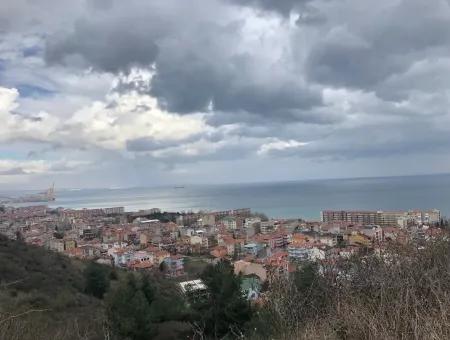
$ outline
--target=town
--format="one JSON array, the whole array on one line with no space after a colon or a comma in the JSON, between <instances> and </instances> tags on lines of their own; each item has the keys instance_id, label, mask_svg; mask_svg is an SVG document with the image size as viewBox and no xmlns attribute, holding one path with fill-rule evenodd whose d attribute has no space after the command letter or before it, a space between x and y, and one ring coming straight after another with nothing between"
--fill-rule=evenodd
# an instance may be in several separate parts
<instances>
[{"instance_id":1,"label":"town","mask_svg":"<svg viewBox=\"0 0 450 340\"><path fill-rule=\"evenodd\" d=\"M92 260L104 264L133 271L158 272L179 282L182 289L203 286L197 278L202 268L221 259L228 259L234 265L235 274L243 274L243 291L250 301L258 298L263 284L277 276L288 275L296 271L303 262L308 261L320 263L369 251L381 253L390 242L406 243L410 240L426 240L440 235L446 222L442 217L439 210L419 211L321 211L321 221L307 221L300 219L270 219L260 213L254 213L249 209L243 209L209 212L163 212L157 208L127 213L123 207L75 210L62 208L51 209L44 205L16 208L3 206L0 211L0 232L10 238L19 240L76 258Z\"/></svg>"}]
</instances>

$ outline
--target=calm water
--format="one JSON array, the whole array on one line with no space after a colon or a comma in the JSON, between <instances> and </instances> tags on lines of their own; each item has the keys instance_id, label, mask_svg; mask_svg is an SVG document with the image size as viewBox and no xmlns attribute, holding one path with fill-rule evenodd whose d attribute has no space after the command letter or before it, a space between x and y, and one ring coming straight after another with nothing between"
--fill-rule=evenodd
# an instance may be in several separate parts
<instances>
[{"instance_id":1,"label":"calm water","mask_svg":"<svg viewBox=\"0 0 450 340\"><path fill-rule=\"evenodd\" d=\"M49 205L53 207L84 208L95 208L117 206L123 206L129 211L157 207L167 211L208 210L219 210L248 207L255 211L263 212L272 217L302 217L310 219L319 219L321 209L369 209L373 210L422 209L436 208L441 210L444 215L450 216L450 175L423 176L326 180L317 180L259 184L195 185L178 188L169 187L163 188L98 189L68 190L57 190L57 201Z\"/></svg>"}]
</instances>

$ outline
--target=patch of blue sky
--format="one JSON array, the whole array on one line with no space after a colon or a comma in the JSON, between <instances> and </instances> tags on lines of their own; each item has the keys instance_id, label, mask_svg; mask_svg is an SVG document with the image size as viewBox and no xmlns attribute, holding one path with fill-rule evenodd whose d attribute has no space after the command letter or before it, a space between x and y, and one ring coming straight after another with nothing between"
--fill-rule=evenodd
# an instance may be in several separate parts
<instances>
[{"instance_id":1,"label":"patch of blue sky","mask_svg":"<svg viewBox=\"0 0 450 340\"><path fill-rule=\"evenodd\" d=\"M34 142L15 142L7 144L0 145L0 160L14 160L19 161L23 160L44 159L54 158L55 159L59 159L59 155L49 155L48 152L52 150L44 143Z\"/></svg>"},{"instance_id":2,"label":"patch of blue sky","mask_svg":"<svg viewBox=\"0 0 450 340\"><path fill-rule=\"evenodd\" d=\"M41 54L43 50L42 47L38 46L30 46L32 47L28 47L24 49L23 49L22 53L25 58L30 57L36 56Z\"/></svg>"},{"instance_id":3,"label":"patch of blue sky","mask_svg":"<svg viewBox=\"0 0 450 340\"><path fill-rule=\"evenodd\" d=\"M56 92L39 86L28 84L20 84L16 86L22 98L23 97L31 97L35 98L52 96Z\"/></svg>"},{"instance_id":4,"label":"patch of blue sky","mask_svg":"<svg viewBox=\"0 0 450 340\"><path fill-rule=\"evenodd\" d=\"M19 151L9 150L0 150L0 160L23 160L27 159L27 155Z\"/></svg>"}]
</instances>

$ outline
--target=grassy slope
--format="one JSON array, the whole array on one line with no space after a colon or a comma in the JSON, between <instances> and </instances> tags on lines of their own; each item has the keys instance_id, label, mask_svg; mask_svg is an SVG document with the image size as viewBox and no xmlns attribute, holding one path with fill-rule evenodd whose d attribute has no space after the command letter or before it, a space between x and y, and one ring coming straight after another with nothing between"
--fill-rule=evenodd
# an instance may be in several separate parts
<instances>
[{"instance_id":1,"label":"grassy slope","mask_svg":"<svg viewBox=\"0 0 450 340\"><path fill-rule=\"evenodd\" d=\"M0 340L29 339L103 339L102 329L103 315L101 301L83 294L83 280L82 271L84 267L83 263L73 261L56 253L50 252L44 249L9 240L0 235Z\"/></svg>"},{"instance_id":2,"label":"grassy slope","mask_svg":"<svg viewBox=\"0 0 450 340\"><path fill-rule=\"evenodd\" d=\"M88 340L105 339L105 310L104 301L89 296L84 293L84 285L83 271L87 263L79 260L75 260L59 254L41 248L10 240L0 234L0 340L70 340L81 339ZM153 283L158 291L152 307L158 333L154 338L159 340L178 339L181 335L189 331L190 327L184 320L186 316L184 312L178 310L180 306L177 297L178 292L175 283L155 276ZM124 279L128 272L116 271L120 280ZM109 340L118 340L117 335L109 334ZM112 288L118 285L120 281L111 281Z\"/></svg>"}]
</instances>

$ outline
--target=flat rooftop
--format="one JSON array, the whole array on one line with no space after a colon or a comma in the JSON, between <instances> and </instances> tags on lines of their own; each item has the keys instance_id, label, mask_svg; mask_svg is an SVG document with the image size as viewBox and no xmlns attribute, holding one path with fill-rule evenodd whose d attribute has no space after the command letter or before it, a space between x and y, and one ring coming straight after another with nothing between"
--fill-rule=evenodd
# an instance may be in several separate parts
<instances>
[{"instance_id":1,"label":"flat rooftop","mask_svg":"<svg viewBox=\"0 0 450 340\"><path fill-rule=\"evenodd\" d=\"M206 286L201 279L196 279L198 280L193 280L189 281L181 282L179 284L183 293L187 293L191 292L196 291L206 290L207 287Z\"/></svg>"}]
</instances>

